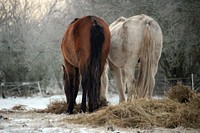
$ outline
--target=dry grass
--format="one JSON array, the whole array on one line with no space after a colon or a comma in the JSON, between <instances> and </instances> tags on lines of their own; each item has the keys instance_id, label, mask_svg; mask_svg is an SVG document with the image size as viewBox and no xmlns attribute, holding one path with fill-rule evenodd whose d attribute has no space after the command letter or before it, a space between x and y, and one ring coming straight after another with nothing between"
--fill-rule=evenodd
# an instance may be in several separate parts
<instances>
[{"instance_id":1,"label":"dry grass","mask_svg":"<svg viewBox=\"0 0 200 133\"><path fill-rule=\"evenodd\" d=\"M200 129L200 95L192 91L187 86L179 85L173 87L166 93L165 98L161 99L137 99L132 102L128 102L122 103L118 105L113 106L107 106L100 110L90 114L78 114L77 117L70 117L69 119L65 119L64 121L73 123L82 124L90 124L100 126L109 125L121 127L126 128L126 127L135 128L163 127L170 128L174 128L180 126L193 128ZM52 113L63 113L66 108L66 103L57 101L54 105L53 101L48 107L45 111ZM77 111L80 108L77 106Z\"/></svg>"},{"instance_id":2,"label":"dry grass","mask_svg":"<svg viewBox=\"0 0 200 133\"><path fill-rule=\"evenodd\" d=\"M36 110L36 112L41 113L47 113L60 114L65 113L67 108L67 104L66 101L62 100L56 100L54 101L53 101L48 105L46 109L38 110ZM73 113L76 114L80 112L80 108L81 104L79 103L80 104L76 104L74 107ZM100 105L102 108L108 105L107 104L106 102L102 102L102 104ZM88 111L88 108L85 110Z\"/></svg>"},{"instance_id":3,"label":"dry grass","mask_svg":"<svg viewBox=\"0 0 200 133\"><path fill-rule=\"evenodd\" d=\"M36 110L36 112L41 113L46 113L59 114L66 113L67 105L66 101L62 100L57 100L53 101L48 105L46 109L38 110ZM80 108L80 104L76 104L74 107L74 109L73 113L76 114L79 112Z\"/></svg>"},{"instance_id":4,"label":"dry grass","mask_svg":"<svg viewBox=\"0 0 200 133\"><path fill-rule=\"evenodd\" d=\"M193 97L195 94L194 94L195 92L191 90L191 87L180 84L175 85L177 86L171 86L173 87L169 89L165 94L165 96L173 100L176 100L181 103L185 103L190 101Z\"/></svg>"},{"instance_id":5,"label":"dry grass","mask_svg":"<svg viewBox=\"0 0 200 133\"><path fill-rule=\"evenodd\" d=\"M190 104L182 104L172 100L166 98L161 100L149 99L151 100L144 99L140 99L136 100L133 102L124 103L114 106L110 106L104 109L91 114L81 115L78 118L74 119L70 119L69 121L74 123L81 124L86 123L84 124L89 124L101 126L106 125L113 125L126 128L126 127L137 128L159 127L174 128L180 126L194 128L200 128L200 109L198 108L191 108Z\"/></svg>"},{"instance_id":6,"label":"dry grass","mask_svg":"<svg viewBox=\"0 0 200 133\"><path fill-rule=\"evenodd\" d=\"M64 113L67 107L66 103L63 99L62 101L60 100L57 100L53 101L48 105L46 109L42 110L36 110L36 112L41 113L48 113L59 114Z\"/></svg>"}]
</instances>

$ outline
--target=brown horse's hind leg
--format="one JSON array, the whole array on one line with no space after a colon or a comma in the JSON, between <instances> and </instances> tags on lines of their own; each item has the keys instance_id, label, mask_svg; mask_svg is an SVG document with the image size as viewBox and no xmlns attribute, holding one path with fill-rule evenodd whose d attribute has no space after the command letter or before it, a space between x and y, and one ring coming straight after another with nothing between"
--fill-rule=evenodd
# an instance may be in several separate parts
<instances>
[{"instance_id":1,"label":"brown horse's hind leg","mask_svg":"<svg viewBox=\"0 0 200 133\"><path fill-rule=\"evenodd\" d=\"M95 80L92 76L91 79L94 79L90 82L91 84L91 85L88 91L88 100L89 112L92 112L99 108L100 104L100 87L101 83L99 82L101 82L100 77L97 77ZM91 83L92 82L94 83Z\"/></svg>"},{"instance_id":2,"label":"brown horse's hind leg","mask_svg":"<svg viewBox=\"0 0 200 133\"><path fill-rule=\"evenodd\" d=\"M76 106L76 98L78 94L79 89L80 79L79 69L77 68L75 68L75 84L74 97L74 103Z\"/></svg>"},{"instance_id":3,"label":"brown horse's hind leg","mask_svg":"<svg viewBox=\"0 0 200 133\"><path fill-rule=\"evenodd\" d=\"M65 73L66 71L65 75L66 75L64 79L65 83L65 87L64 88L67 101L67 113L72 114L73 114L74 105L77 93L76 92L77 90L75 89L77 89L75 85L75 69L72 65L67 62L65 62Z\"/></svg>"},{"instance_id":4,"label":"brown horse's hind leg","mask_svg":"<svg viewBox=\"0 0 200 133\"><path fill-rule=\"evenodd\" d=\"M80 112L82 113L83 111L85 114L86 108L86 99L87 95L86 97L88 90L89 86L90 88L89 83L90 79L89 78L89 73L86 71L81 74L82 75L82 79L81 83L82 87L82 100Z\"/></svg>"},{"instance_id":5,"label":"brown horse's hind leg","mask_svg":"<svg viewBox=\"0 0 200 133\"><path fill-rule=\"evenodd\" d=\"M73 80L72 76L69 75L69 79L67 84L65 86L65 92L67 99L67 113L72 114L73 114L74 103L73 100L73 88L74 88L73 84Z\"/></svg>"}]
</instances>

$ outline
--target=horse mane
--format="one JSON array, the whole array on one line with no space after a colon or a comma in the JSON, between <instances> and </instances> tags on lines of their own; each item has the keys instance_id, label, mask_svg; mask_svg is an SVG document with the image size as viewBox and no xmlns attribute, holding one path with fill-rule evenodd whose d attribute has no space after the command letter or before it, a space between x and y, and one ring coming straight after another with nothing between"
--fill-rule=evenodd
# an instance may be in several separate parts
<instances>
[{"instance_id":1,"label":"horse mane","mask_svg":"<svg viewBox=\"0 0 200 133\"><path fill-rule=\"evenodd\" d=\"M155 48L162 47L162 37L160 39L158 34L156 34L160 28L156 21L152 19L146 19L143 23L143 28L144 32L143 36L139 58L140 58L140 68L138 78L136 85L136 93L138 97L151 97L153 93L153 91L155 84L155 78L154 80L155 75L154 75L157 70L156 68L156 71L153 64L157 63L155 58L160 58L161 52L160 55L156 55L159 53L156 51L155 52ZM162 35L162 31L161 34Z\"/></svg>"}]
</instances>

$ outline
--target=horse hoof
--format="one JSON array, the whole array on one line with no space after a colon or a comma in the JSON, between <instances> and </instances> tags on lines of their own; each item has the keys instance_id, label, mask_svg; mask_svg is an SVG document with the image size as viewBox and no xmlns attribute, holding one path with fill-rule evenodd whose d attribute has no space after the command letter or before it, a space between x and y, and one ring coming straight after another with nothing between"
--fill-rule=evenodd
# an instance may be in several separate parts
<instances>
[{"instance_id":1,"label":"horse hoof","mask_svg":"<svg viewBox=\"0 0 200 133\"><path fill-rule=\"evenodd\" d=\"M74 113L72 112L74 111L67 110L65 113L69 115Z\"/></svg>"},{"instance_id":2,"label":"horse hoof","mask_svg":"<svg viewBox=\"0 0 200 133\"><path fill-rule=\"evenodd\" d=\"M100 107L104 107L109 105L110 103L106 100L101 100L99 106Z\"/></svg>"},{"instance_id":3,"label":"horse hoof","mask_svg":"<svg viewBox=\"0 0 200 133\"><path fill-rule=\"evenodd\" d=\"M89 110L90 113L94 112L96 108L97 109L99 107L93 108L95 107L90 107Z\"/></svg>"},{"instance_id":4,"label":"horse hoof","mask_svg":"<svg viewBox=\"0 0 200 133\"><path fill-rule=\"evenodd\" d=\"M85 110L84 112L81 108L80 113L85 113Z\"/></svg>"},{"instance_id":5,"label":"horse hoof","mask_svg":"<svg viewBox=\"0 0 200 133\"><path fill-rule=\"evenodd\" d=\"M94 111L93 107L92 109L89 109L90 114L91 113L94 112Z\"/></svg>"}]
</instances>

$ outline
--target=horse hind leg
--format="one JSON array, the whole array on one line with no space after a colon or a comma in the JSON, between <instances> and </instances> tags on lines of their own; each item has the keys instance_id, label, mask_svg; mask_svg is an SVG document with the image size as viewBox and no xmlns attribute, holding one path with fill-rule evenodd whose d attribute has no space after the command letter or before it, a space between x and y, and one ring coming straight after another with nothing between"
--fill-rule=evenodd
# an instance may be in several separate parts
<instances>
[{"instance_id":1,"label":"horse hind leg","mask_svg":"<svg viewBox=\"0 0 200 133\"><path fill-rule=\"evenodd\" d=\"M106 62L104 71L101 77L101 83L100 98L100 106L107 106L108 103L107 98L108 84L108 77L107 73L108 69L108 65Z\"/></svg>"},{"instance_id":2,"label":"horse hind leg","mask_svg":"<svg viewBox=\"0 0 200 133\"><path fill-rule=\"evenodd\" d=\"M89 74L90 76L89 81L90 85L88 89L88 100L89 112L92 112L99 108L101 103L100 98L101 92L100 88L101 90L101 68L99 68L100 65L95 67L93 66L89 66L94 68L91 70L90 68Z\"/></svg>"},{"instance_id":3,"label":"horse hind leg","mask_svg":"<svg viewBox=\"0 0 200 133\"><path fill-rule=\"evenodd\" d=\"M89 79L94 79L90 81L91 85L89 88L88 93L88 100L89 112L93 112L94 111L98 108L99 108L100 104L100 91L101 81L100 77L98 77L94 78L93 76ZM91 74L92 76L92 71Z\"/></svg>"},{"instance_id":4,"label":"horse hind leg","mask_svg":"<svg viewBox=\"0 0 200 133\"><path fill-rule=\"evenodd\" d=\"M74 73L75 75L74 67L68 63L66 61L65 66L66 64L65 71L65 76L64 80L65 84L64 88L67 101L67 113L72 114L73 114L74 105L74 101L75 97L74 98L75 90L75 86L74 81L75 77Z\"/></svg>"},{"instance_id":5,"label":"horse hind leg","mask_svg":"<svg viewBox=\"0 0 200 133\"><path fill-rule=\"evenodd\" d=\"M128 96L127 97L128 101L132 101L135 97L135 84L136 80L135 79L134 72L130 71L127 73L127 82Z\"/></svg>"},{"instance_id":6,"label":"horse hind leg","mask_svg":"<svg viewBox=\"0 0 200 133\"><path fill-rule=\"evenodd\" d=\"M117 90L118 88L119 98L119 103L124 102L126 100L125 95L125 90L126 86L125 88L125 82L124 84L125 80L124 77L122 76L122 72L119 67L118 69L110 60L109 63L110 71L114 78L116 84Z\"/></svg>"},{"instance_id":7,"label":"horse hind leg","mask_svg":"<svg viewBox=\"0 0 200 133\"><path fill-rule=\"evenodd\" d=\"M71 75L69 79L69 80L66 86L65 87L65 92L67 99L67 113L72 114L73 114L74 103L73 102L73 89L71 88L74 88L73 83L73 78L71 78Z\"/></svg>"},{"instance_id":8,"label":"horse hind leg","mask_svg":"<svg viewBox=\"0 0 200 133\"><path fill-rule=\"evenodd\" d=\"M74 92L74 103L76 106L76 100L78 93L79 89L80 79L79 69L77 68L75 68L75 85L74 89L75 87Z\"/></svg>"},{"instance_id":9,"label":"horse hind leg","mask_svg":"<svg viewBox=\"0 0 200 133\"><path fill-rule=\"evenodd\" d=\"M82 80L81 79L82 93L82 101L80 111L81 114L82 112L85 113L86 111L86 103L88 90L90 86L90 82L88 81L90 81L89 74L86 70L85 68L85 70L81 72Z\"/></svg>"},{"instance_id":10,"label":"horse hind leg","mask_svg":"<svg viewBox=\"0 0 200 133\"><path fill-rule=\"evenodd\" d=\"M157 72L159 60L158 58L155 58L154 63L152 66L152 70L150 71L152 71L151 80L150 87L148 95L148 97L152 97L153 96L153 92L155 85L155 77Z\"/></svg>"}]
</instances>

